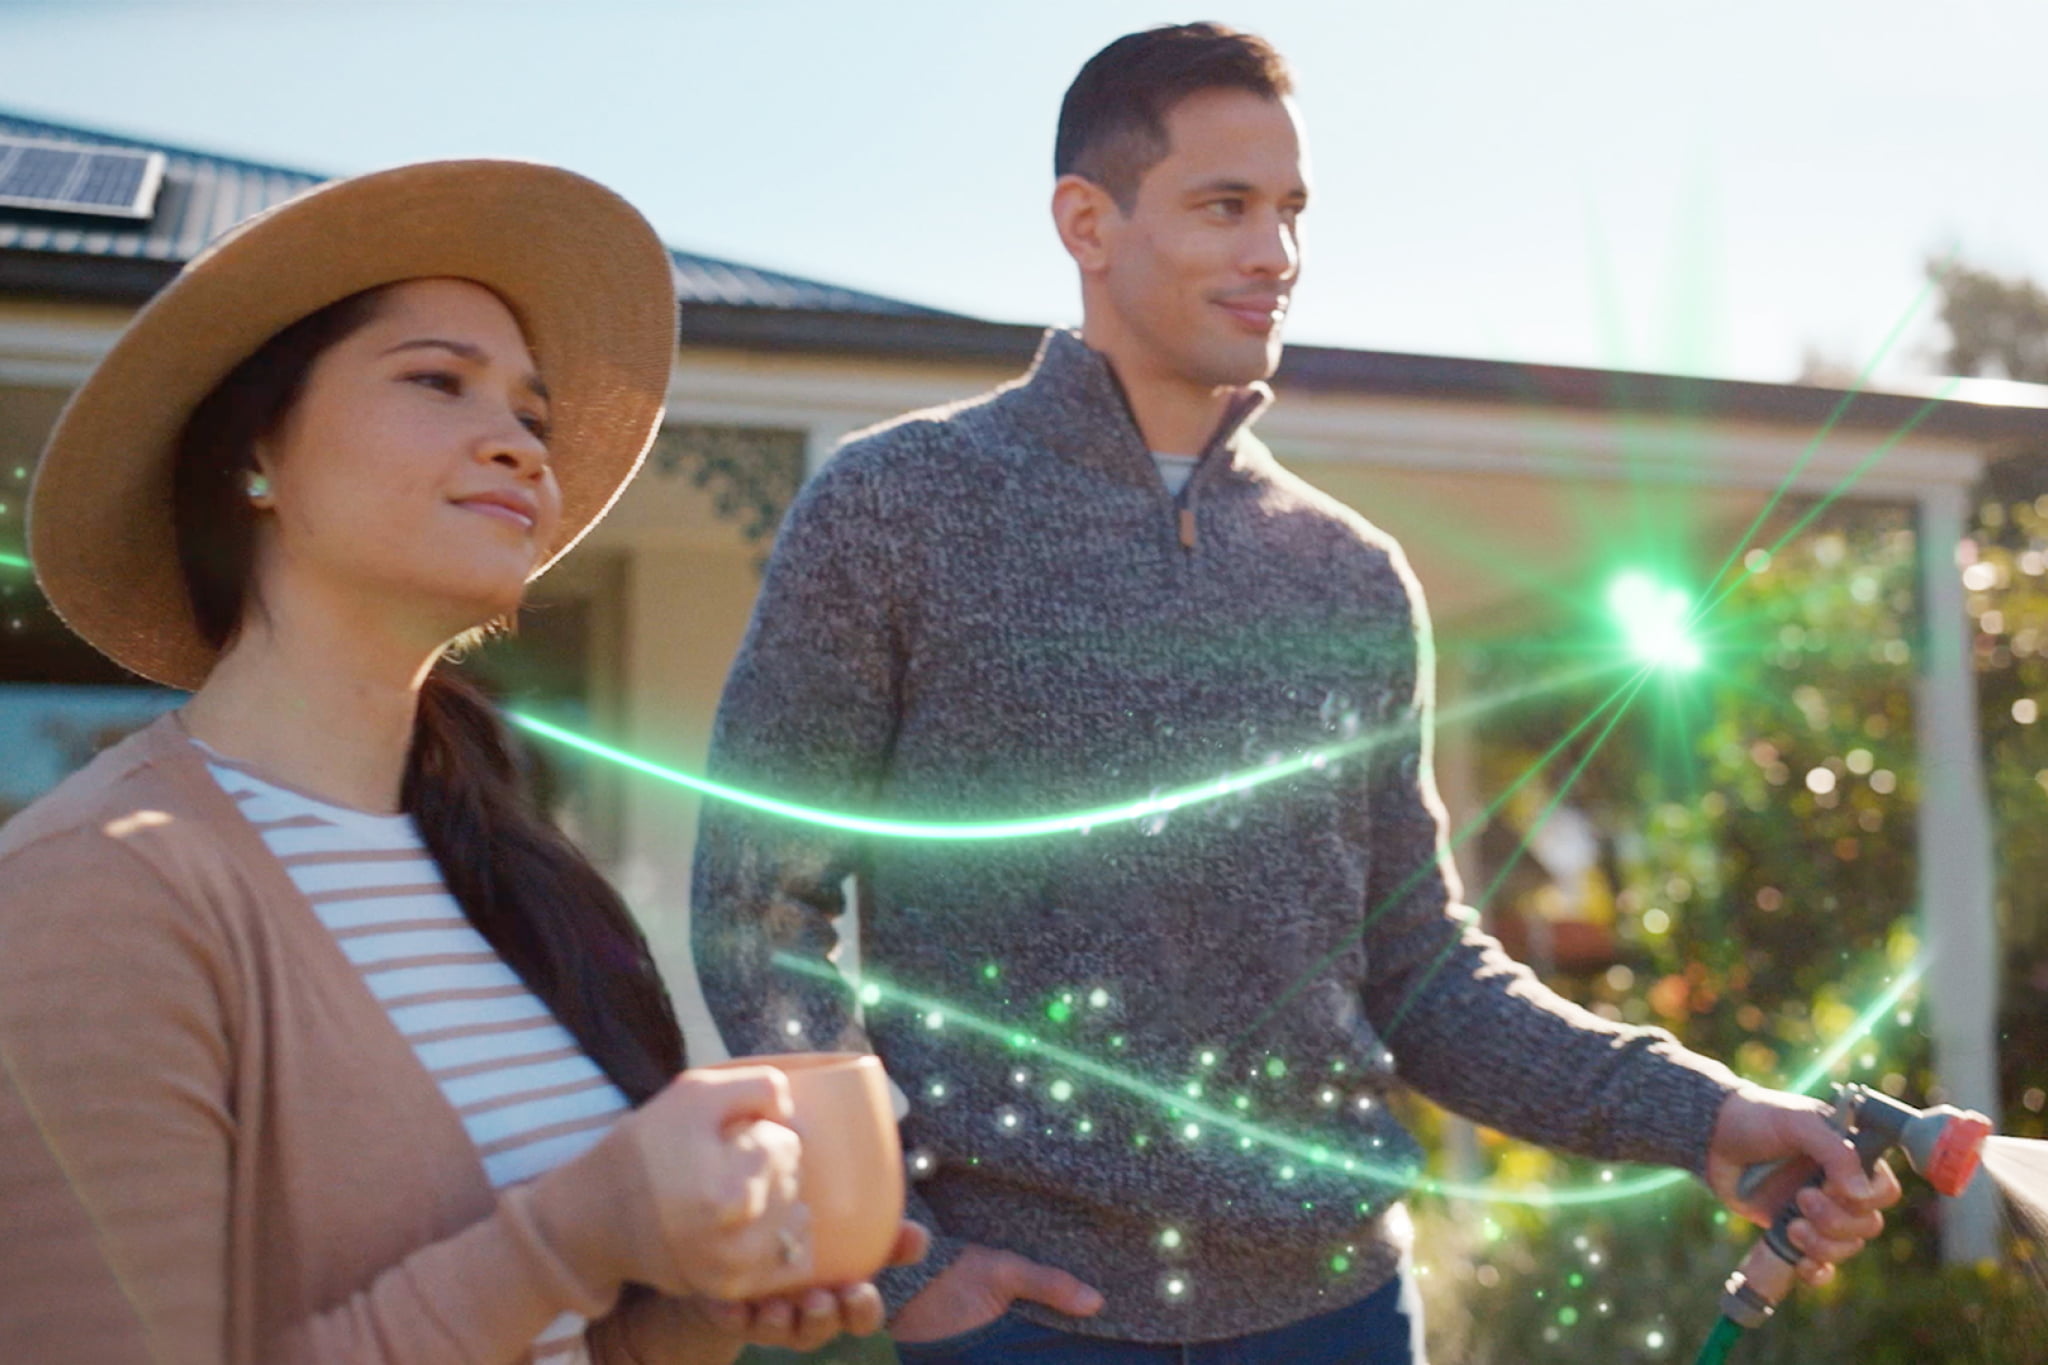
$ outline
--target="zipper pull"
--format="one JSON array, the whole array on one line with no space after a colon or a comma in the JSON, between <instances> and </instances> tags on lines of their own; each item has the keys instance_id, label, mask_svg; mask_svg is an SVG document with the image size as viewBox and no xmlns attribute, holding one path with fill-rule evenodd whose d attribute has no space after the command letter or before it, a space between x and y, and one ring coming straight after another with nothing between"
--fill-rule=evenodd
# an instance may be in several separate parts
<instances>
[{"instance_id":1,"label":"zipper pull","mask_svg":"<svg viewBox=\"0 0 2048 1365\"><path fill-rule=\"evenodd\" d=\"M1183 506L1178 512L1179 541L1183 549L1191 551L1196 548L1197 534L1195 513L1193 508Z\"/></svg>"}]
</instances>

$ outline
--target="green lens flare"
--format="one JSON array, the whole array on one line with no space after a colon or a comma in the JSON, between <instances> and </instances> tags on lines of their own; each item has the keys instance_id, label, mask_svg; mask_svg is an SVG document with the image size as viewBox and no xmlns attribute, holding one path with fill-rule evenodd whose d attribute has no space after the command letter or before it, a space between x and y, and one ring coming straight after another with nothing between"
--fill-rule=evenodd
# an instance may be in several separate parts
<instances>
[{"instance_id":1,"label":"green lens flare","mask_svg":"<svg viewBox=\"0 0 2048 1365\"><path fill-rule=\"evenodd\" d=\"M0 567L26 570L32 567L30 562L27 558L7 553L0 553Z\"/></svg>"},{"instance_id":2,"label":"green lens flare","mask_svg":"<svg viewBox=\"0 0 2048 1365\"><path fill-rule=\"evenodd\" d=\"M1644 570L1630 569L1617 576L1607 591L1607 603L1622 630L1630 656L1644 664L1675 672L1692 672L1704 662L1703 650L1690 631L1691 598L1682 590L1659 582Z\"/></svg>"},{"instance_id":3,"label":"green lens flare","mask_svg":"<svg viewBox=\"0 0 2048 1365\"><path fill-rule=\"evenodd\" d=\"M1683 1171L1649 1171L1625 1177L1605 1169L1597 1182L1520 1189L1425 1178L1409 1168L1347 1154L1322 1144L1251 1123L1239 1113L1205 1104L1200 1094L1154 1084L1038 1038L1027 1029L985 1019L934 998L893 990L871 979L859 987L864 1004L901 1003L918 1010L928 1028L954 1027L1044 1059L1072 1073L1159 1104L1190 1143L1230 1135L1242 1149L1263 1145L1289 1157L1278 1178L1288 1179L1302 1160L1452 1198L1552 1208L1608 1203L1643 1196L1686 1182ZM758 811L861 834L947 840L1017 838L1086 831L1095 826L1140 819L1269 784L1374 746L1390 734L1364 736L1271 765L1127 804L1059 815L976 822L926 822L827 811L743 790L651 762L528 715L513 713L507 718L529 732L650 776ZM1736 586L1721 581L1846 408L1856 389L1844 394L1796 467L1784 479L1698 600L1642 569L1628 569L1609 585L1607 604L1619 624L1629 659L1645 672L1687 673L1704 667L1705 653L1695 630ZM1808 1091L1878 1027L1925 972L1924 960L1896 976L1873 1004L1787 1088ZM1822 507L1843 496L1948 394L1935 397L1827 492ZM827 963L778 954L777 961L788 969L829 979L844 979ZM1501 704L1496 698L1460 709L1475 713ZM1817 514L1812 512L1780 540L1781 547ZM1525 690L1530 694L1570 683L1555 680ZM1437 717L1439 728L1451 719L1448 710ZM1076 1097L1068 1081L1062 1098ZM1885 347L1904 329L1904 318Z\"/></svg>"},{"instance_id":4,"label":"green lens flare","mask_svg":"<svg viewBox=\"0 0 2048 1365\"><path fill-rule=\"evenodd\" d=\"M1041 1039L1029 1029L981 1016L954 1003L864 976L856 992L863 1005L898 1007L941 1025L992 1041L1012 1053L1025 1053L1051 1068L1121 1091L1158 1107L1188 1142L1228 1136L1241 1148L1262 1147L1281 1157L1446 1198L1553 1209L1613 1203L1640 1197L1687 1182L1688 1173L1674 1169L1646 1171L1624 1177L1606 1169L1597 1181L1522 1189L1488 1183L1428 1178L1411 1168L1346 1151L1340 1141L1318 1140L1249 1121L1240 1108L1211 1104L1182 1087L1157 1084L1079 1052ZM1925 974L1924 957L1899 973L1843 1034L1819 1053L1787 1089L1808 1092L1884 1021ZM845 978L831 963L778 951L775 965L800 975L844 984ZM1055 1078L1053 1096L1065 1104L1078 1098L1071 1078Z\"/></svg>"}]
</instances>

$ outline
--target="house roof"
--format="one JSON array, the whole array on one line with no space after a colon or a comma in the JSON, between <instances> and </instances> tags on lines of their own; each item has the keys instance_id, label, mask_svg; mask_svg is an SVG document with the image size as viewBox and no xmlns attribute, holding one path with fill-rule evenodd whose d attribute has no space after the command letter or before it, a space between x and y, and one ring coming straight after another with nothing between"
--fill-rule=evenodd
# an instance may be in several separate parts
<instances>
[{"instance_id":1,"label":"house roof","mask_svg":"<svg viewBox=\"0 0 2048 1365\"><path fill-rule=\"evenodd\" d=\"M0 207L0 287L141 302L161 287L212 238L247 217L326 180L326 176L26 117L0 109L0 135L161 151L167 160L153 218L142 224ZM685 305L856 313L868 316L952 316L909 302L704 255L671 249L678 295Z\"/></svg>"},{"instance_id":2,"label":"house roof","mask_svg":"<svg viewBox=\"0 0 2048 1365\"><path fill-rule=\"evenodd\" d=\"M2048 439L2048 388L2012 385L1991 401L1968 401L1989 390L1965 380L1948 400L1929 396L1949 388L1945 381L1931 382L1928 394L1866 390L1855 394L1824 386L1721 379L1536 363L1288 344L1273 383L1280 390L1512 405L1542 410L1626 412L1702 420L1752 421L1817 429L1827 423L1858 430L1914 430L1992 443ZM683 344L783 352L924 359L1022 368L1031 361L1044 331L1040 326L994 322L955 315L885 317L791 309L769 312L709 306L685 311L681 324Z\"/></svg>"},{"instance_id":3,"label":"house roof","mask_svg":"<svg viewBox=\"0 0 2048 1365\"><path fill-rule=\"evenodd\" d=\"M141 303L165 284L204 243L239 220L326 179L320 175L0 112L0 134L158 150L168 161L154 218L139 226L0 207L0 289ZM902 358L1018 367L1029 362L1043 333L1041 327L985 320L672 248L684 344L767 351ZM1275 382L1289 389L1470 402L1492 402L1817 426L1829 420L1846 395L1821 386L1722 380L1505 361L1291 345ZM2039 393L1999 402L1933 401L1917 394L1859 393L1834 420L1847 427L1898 429L1911 420L1923 431L1993 442L2040 439L2048 430L2048 408L2029 405Z\"/></svg>"}]
</instances>

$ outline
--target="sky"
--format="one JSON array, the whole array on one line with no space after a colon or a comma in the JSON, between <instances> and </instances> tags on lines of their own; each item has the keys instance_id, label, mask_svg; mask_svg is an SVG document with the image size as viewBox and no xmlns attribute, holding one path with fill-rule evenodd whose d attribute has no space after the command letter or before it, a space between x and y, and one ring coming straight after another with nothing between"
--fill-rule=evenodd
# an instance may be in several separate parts
<instances>
[{"instance_id":1,"label":"sky","mask_svg":"<svg viewBox=\"0 0 2048 1365\"><path fill-rule=\"evenodd\" d=\"M1060 97L1082 61L1115 36L1152 23L1209 17L1266 34L1292 62L1315 175L1291 341L1787 381L1809 353L1855 370L1923 295L1924 261L1939 252L2048 282L2048 103L2038 59L2048 48L2048 5L2036 0L1552 0L1263 1L1183 13L1125 0L667 0L240 0L0 0L0 109L339 175L438 156L509 155L558 162L606 181L640 206L673 245L1000 320L1064 324L1078 319L1078 290L1047 216L1052 136ZM1924 298L1885 372L1938 371L1939 332Z\"/></svg>"}]
</instances>

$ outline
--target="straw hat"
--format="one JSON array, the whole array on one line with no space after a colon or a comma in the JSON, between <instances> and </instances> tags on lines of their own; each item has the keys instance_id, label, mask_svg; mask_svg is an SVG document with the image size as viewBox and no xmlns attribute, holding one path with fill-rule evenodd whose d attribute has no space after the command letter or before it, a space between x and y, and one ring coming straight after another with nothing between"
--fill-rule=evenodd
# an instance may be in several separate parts
<instances>
[{"instance_id":1,"label":"straw hat","mask_svg":"<svg viewBox=\"0 0 2048 1365\"><path fill-rule=\"evenodd\" d=\"M492 289L515 313L550 392L550 449L563 497L562 523L535 576L568 550L602 516L637 469L657 429L677 338L673 275L667 251L639 212L610 190L566 170L525 162L474 160L416 164L320 186L243 222L208 247L138 314L64 410L41 457L28 504L28 547L43 592L70 629L117 662L149 679L188 690L202 683L218 657L199 632L179 566L171 508L176 441L195 406L238 364L289 323L361 290L415 278L460 277Z\"/></svg>"}]
</instances>

